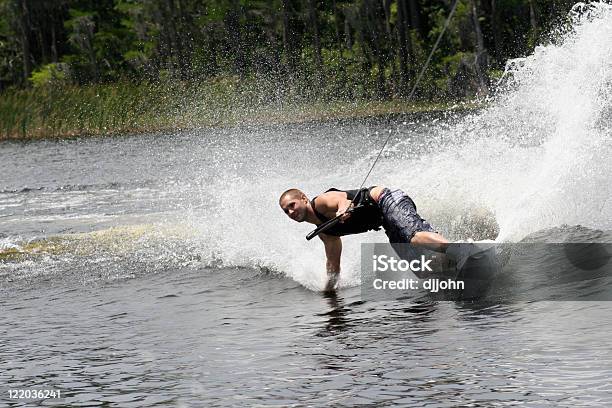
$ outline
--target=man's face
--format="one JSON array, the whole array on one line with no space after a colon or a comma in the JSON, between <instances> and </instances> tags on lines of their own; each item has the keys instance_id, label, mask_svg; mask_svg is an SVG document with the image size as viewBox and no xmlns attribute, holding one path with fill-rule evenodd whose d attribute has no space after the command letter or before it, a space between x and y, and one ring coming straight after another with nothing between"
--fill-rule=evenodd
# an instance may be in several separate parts
<instances>
[{"instance_id":1,"label":"man's face","mask_svg":"<svg viewBox=\"0 0 612 408\"><path fill-rule=\"evenodd\" d=\"M302 198L296 197L285 197L280 203L281 209L292 219L298 222L303 222L307 215L307 201L303 196Z\"/></svg>"}]
</instances>

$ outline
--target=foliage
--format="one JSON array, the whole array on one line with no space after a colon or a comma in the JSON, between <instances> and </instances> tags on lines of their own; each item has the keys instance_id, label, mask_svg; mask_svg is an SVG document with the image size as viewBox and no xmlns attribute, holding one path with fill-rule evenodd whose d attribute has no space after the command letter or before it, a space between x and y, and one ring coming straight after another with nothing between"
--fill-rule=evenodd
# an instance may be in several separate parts
<instances>
[{"instance_id":1,"label":"foliage","mask_svg":"<svg viewBox=\"0 0 612 408\"><path fill-rule=\"evenodd\" d=\"M207 109L226 109L231 103L276 106L302 102L406 99L450 11L453 1L401 0L0 0L0 123L5 135L17 132L65 134L72 132L103 132L107 129L142 129L144 117L164 127L190 99L190 112L214 116ZM506 60L529 52L539 41L554 41L553 28L561 24L573 0L459 0L457 10L414 96L421 100L455 100L486 93L491 73L503 69ZM40 97L22 89L35 86ZM203 90L224 98L207 97ZM179 99L168 91L185 94Z\"/></svg>"},{"instance_id":2,"label":"foliage","mask_svg":"<svg viewBox=\"0 0 612 408\"><path fill-rule=\"evenodd\" d=\"M30 76L29 80L35 88L47 86L59 85L66 82L68 77L68 68L67 64L52 63L44 65L38 69L34 70Z\"/></svg>"},{"instance_id":3,"label":"foliage","mask_svg":"<svg viewBox=\"0 0 612 408\"><path fill-rule=\"evenodd\" d=\"M116 81L122 78L157 80L162 71L179 80L194 80L229 75L260 75L298 89L310 89L311 84L325 78L325 84L317 94L327 90L334 92L340 87L345 96L401 96L403 90L413 81L426 53L430 50L450 10L451 2L420 0L273 0L0 0L0 90L15 84L27 85L33 71L40 75L48 64L69 63L73 81L79 84ZM467 52L483 52L474 49L481 35L491 68L502 68L506 59L528 51L564 16L572 2L566 0L459 0L456 14L434 58L428 80L430 84L444 77L447 58ZM475 29L474 20L483 27L480 35Z\"/></svg>"}]
</instances>

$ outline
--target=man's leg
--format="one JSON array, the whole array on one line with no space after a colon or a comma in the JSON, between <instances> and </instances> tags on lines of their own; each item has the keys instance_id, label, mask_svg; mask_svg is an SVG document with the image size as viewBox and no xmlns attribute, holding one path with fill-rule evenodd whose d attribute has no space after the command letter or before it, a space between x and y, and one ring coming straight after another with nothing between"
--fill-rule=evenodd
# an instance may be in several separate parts
<instances>
[{"instance_id":1,"label":"man's leg","mask_svg":"<svg viewBox=\"0 0 612 408\"><path fill-rule=\"evenodd\" d=\"M378 198L378 203L385 220L385 231L389 238L390 242L409 242L417 246L422 246L437 252L445 252L449 243L443 236L436 232L434 228L424 219L417 212L415 203L407 194L400 190L395 190L383 189Z\"/></svg>"},{"instance_id":2,"label":"man's leg","mask_svg":"<svg viewBox=\"0 0 612 408\"><path fill-rule=\"evenodd\" d=\"M425 247L432 250L439 252L445 252L448 246L449 242L441 235L435 232L421 231L415 233L410 242L412 244L419 246Z\"/></svg>"}]
</instances>

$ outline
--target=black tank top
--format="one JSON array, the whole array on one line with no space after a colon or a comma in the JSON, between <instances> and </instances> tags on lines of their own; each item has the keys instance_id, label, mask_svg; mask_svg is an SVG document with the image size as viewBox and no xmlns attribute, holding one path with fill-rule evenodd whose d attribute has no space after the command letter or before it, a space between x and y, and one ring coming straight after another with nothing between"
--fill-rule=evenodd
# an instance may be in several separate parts
<instances>
[{"instance_id":1,"label":"black tank top","mask_svg":"<svg viewBox=\"0 0 612 408\"><path fill-rule=\"evenodd\" d=\"M340 190L335 188L331 188L324 192L337 191L346 193L349 200L353 200L355 206L362 205L352 212L350 217L342 223L338 223L331 228L325 231L325 235L340 236L365 232L371 230L379 230L383 221L382 213L376 202L370 197L370 191L373 187L358 190ZM311 204L315 214L323 222L327 221L330 219L316 210L315 203L316 197L312 199Z\"/></svg>"}]
</instances>

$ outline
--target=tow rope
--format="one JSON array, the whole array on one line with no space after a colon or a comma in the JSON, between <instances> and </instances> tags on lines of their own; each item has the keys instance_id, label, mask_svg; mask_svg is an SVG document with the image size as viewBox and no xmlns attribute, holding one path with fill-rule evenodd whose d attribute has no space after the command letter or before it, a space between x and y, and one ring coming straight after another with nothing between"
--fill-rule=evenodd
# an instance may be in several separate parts
<instances>
[{"instance_id":1,"label":"tow rope","mask_svg":"<svg viewBox=\"0 0 612 408\"><path fill-rule=\"evenodd\" d=\"M438 36L436 41L423 67L420 72L414 85L407 99L407 103L411 100L430 62L432 57L440 42L455 12L459 0L455 0L443 27L443 29ZM360 194L356 194L351 201L346 211L327 221L321 224L307 235L305 239L310 240L321 233L331 228L341 221L341 217L345 214L349 214L359 208L363 207L363 205L353 205L356 197ZM390 132L377 155L377 156L362 182L358 190L361 190L378 161L393 133Z\"/></svg>"}]
</instances>

